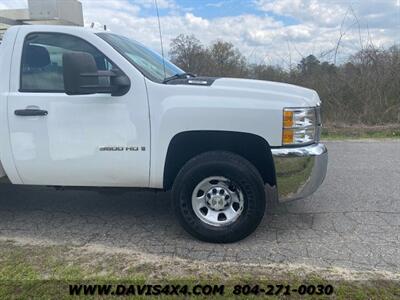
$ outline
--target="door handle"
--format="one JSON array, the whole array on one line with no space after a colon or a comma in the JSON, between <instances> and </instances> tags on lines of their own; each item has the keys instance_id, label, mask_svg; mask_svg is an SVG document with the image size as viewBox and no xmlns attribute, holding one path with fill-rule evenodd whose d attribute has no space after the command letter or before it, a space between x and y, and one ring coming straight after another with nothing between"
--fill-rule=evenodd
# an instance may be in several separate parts
<instances>
[{"instance_id":1,"label":"door handle","mask_svg":"<svg viewBox=\"0 0 400 300\"><path fill-rule=\"evenodd\" d=\"M15 110L15 112L14 112L16 116L46 116L48 115L48 111L39 109L22 109L20 110Z\"/></svg>"}]
</instances>

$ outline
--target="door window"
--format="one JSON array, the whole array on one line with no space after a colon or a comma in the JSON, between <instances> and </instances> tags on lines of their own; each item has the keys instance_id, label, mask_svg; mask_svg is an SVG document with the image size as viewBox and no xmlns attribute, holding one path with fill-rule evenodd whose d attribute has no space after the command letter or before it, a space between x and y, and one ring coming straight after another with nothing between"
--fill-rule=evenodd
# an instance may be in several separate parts
<instances>
[{"instance_id":1,"label":"door window","mask_svg":"<svg viewBox=\"0 0 400 300\"><path fill-rule=\"evenodd\" d=\"M95 47L82 39L68 34L52 33L31 33L25 39L22 57L20 91L23 92L64 92L63 63L63 53L74 51L90 53L94 58L96 62L98 70L112 70L114 67L111 61ZM101 82L110 79L100 77L100 86L108 82Z\"/></svg>"}]
</instances>

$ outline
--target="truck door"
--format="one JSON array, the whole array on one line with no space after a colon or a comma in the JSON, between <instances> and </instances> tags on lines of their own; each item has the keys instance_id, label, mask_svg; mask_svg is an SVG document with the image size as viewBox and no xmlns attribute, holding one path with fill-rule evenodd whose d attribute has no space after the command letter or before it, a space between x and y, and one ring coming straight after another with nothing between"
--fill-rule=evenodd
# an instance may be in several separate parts
<instances>
[{"instance_id":1,"label":"truck door","mask_svg":"<svg viewBox=\"0 0 400 300\"><path fill-rule=\"evenodd\" d=\"M149 116L146 87L143 76L107 45L92 33L86 33L79 36L66 33L42 32L30 32L28 26L19 31L11 66L19 66L12 70L11 92L8 97L8 112L10 139L16 168L22 183L38 185L87 186L110 186L147 187L149 182L150 144ZM98 69L103 70L118 68L131 79L131 90L123 96L113 97L109 94L99 94L68 96L64 91L62 54L69 51L86 52L94 56Z\"/></svg>"}]
</instances>

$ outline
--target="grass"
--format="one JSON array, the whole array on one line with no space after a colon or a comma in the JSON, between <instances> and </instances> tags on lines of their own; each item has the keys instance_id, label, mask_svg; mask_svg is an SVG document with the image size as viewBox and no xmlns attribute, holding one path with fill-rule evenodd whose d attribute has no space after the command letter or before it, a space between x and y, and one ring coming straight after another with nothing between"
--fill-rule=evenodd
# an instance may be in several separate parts
<instances>
[{"instance_id":1,"label":"grass","mask_svg":"<svg viewBox=\"0 0 400 300\"><path fill-rule=\"evenodd\" d=\"M349 139L380 139L384 138L399 139L400 137L400 125L394 124L391 125L373 126L357 125L349 126L328 124L323 127L321 138L324 139L338 140Z\"/></svg>"},{"instance_id":2,"label":"grass","mask_svg":"<svg viewBox=\"0 0 400 300\"><path fill-rule=\"evenodd\" d=\"M291 286L296 288L302 284L311 285L331 285L335 288L332 296L301 296L295 293L291 293L290 299L394 299L400 297L400 282L381 277L365 280L330 279L321 271L305 272L305 270L284 268L278 271L272 267L264 268L260 266L216 266L210 273L203 270L210 270L209 266L199 266L187 261L149 260L122 253L116 254L96 252L92 253L80 247L20 245L10 242L0 242L0 299L80 299L76 296L69 296L69 284L117 284L132 285L157 284L189 285L189 292L196 284L209 285L225 285L224 296L212 296L194 297L198 299L223 299L232 298L235 284L255 286L257 284L264 288L270 285L282 284ZM288 299L288 296L269 296L268 299ZM263 297L250 294L245 299L259 299ZM179 297L160 296L156 299L178 299ZM134 299L150 299L146 296Z\"/></svg>"}]
</instances>

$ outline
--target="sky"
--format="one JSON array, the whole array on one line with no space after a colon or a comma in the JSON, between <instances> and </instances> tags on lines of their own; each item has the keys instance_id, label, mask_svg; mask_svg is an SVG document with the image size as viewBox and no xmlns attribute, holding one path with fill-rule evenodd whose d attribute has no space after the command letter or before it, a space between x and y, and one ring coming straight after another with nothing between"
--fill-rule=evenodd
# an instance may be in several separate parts
<instances>
[{"instance_id":1,"label":"sky","mask_svg":"<svg viewBox=\"0 0 400 300\"><path fill-rule=\"evenodd\" d=\"M160 17L165 49L168 54L171 40L180 34L194 35L206 45L218 40L230 41L247 57L250 62L263 63L288 67L296 64L303 57L313 54L322 60L340 63L347 59L358 50L372 44L376 47L386 48L400 42L400 0L157 0L160 11ZM110 31L131 37L160 52L160 41L154 0L80 0L83 5L85 26L90 26L93 22L99 29L105 24ZM0 0L0 9L7 8L27 7L27 0Z\"/></svg>"}]
</instances>

